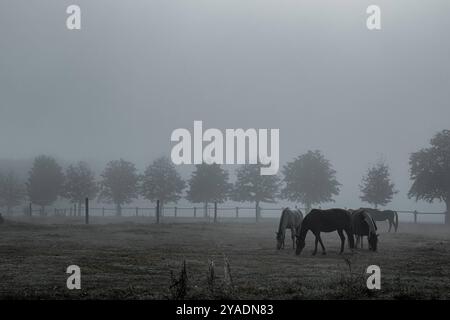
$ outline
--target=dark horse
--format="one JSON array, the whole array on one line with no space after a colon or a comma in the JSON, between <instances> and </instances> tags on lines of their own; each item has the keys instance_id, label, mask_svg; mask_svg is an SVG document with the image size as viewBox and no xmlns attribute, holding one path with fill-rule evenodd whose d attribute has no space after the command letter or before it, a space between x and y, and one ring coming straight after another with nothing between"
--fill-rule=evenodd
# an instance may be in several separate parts
<instances>
[{"instance_id":1,"label":"dark horse","mask_svg":"<svg viewBox=\"0 0 450 320\"><path fill-rule=\"evenodd\" d=\"M290 210L289 208L285 208L282 212L279 224L278 232L276 232L277 245L277 249L281 249L284 248L285 242L284 243L285 237L285 229L291 229L291 235L293 248L295 249L295 236L297 228L299 227L303 219L303 213L299 210Z\"/></svg>"},{"instance_id":2,"label":"dark horse","mask_svg":"<svg viewBox=\"0 0 450 320\"><path fill-rule=\"evenodd\" d=\"M351 212L353 234L356 236L356 246L357 248L360 241L360 247L363 248L363 237L368 236L369 250L377 251L378 237L376 224L372 217L363 209L358 209Z\"/></svg>"},{"instance_id":3,"label":"dark horse","mask_svg":"<svg viewBox=\"0 0 450 320\"><path fill-rule=\"evenodd\" d=\"M317 252L317 245L319 241L323 251L323 254L327 254L320 235L321 232L330 232L337 231L341 240L341 244L340 255L344 251L345 237L343 231L347 234L350 248L354 249L354 241L351 224L351 216L348 211L341 209L330 209L326 210L312 209L308 215L306 215L297 234L297 243L296 254L299 255L305 246L305 239L307 233L310 229L315 236L315 248L313 254L314 256Z\"/></svg>"},{"instance_id":4,"label":"dark horse","mask_svg":"<svg viewBox=\"0 0 450 320\"><path fill-rule=\"evenodd\" d=\"M397 232L398 226L398 213L395 211L391 210L387 210L381 211L376 209L366 208L361 208L368 212L375 222L376 221L383 221L388 220L389 224L389 228L388 232L390 232L392 227L393 225L394 227L395 232Z\"/></svg>"}]
</instances>

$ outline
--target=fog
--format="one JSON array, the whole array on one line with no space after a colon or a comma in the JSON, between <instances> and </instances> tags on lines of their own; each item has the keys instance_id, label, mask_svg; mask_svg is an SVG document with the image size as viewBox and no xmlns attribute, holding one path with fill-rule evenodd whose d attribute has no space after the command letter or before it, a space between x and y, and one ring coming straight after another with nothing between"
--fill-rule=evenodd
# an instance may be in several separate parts
<instances>
[{"instance_id":1,"label":"fog","mask_svg":"<svg viewBox=\"0 0 450 320\"><path fill-rule=\"evenodd\" d=\"M408 199L406 195L410 186L408 161L410 153L427 146L431 137L437 132L450 127L450 3L445 0L421 1L417 0L375 1L382 9L382 31L369 31L366 27L366 9L373 1L347 0L343 1L243 0L75 1L82 9L82 30L67 31L65 10L73 1L44 1L0 0L0 158L21 161L42 154L54 155L64 164L85 159L99 172L108 160L122 158L134 162L140 170L158 156L169 155L172 145L169 134L176 128L192 128L194 120L202 120L206 128L280 128L280 166L308 150L320 149L332 164L343 187L333 206L361 206L358 185L368 166L382 158L389 164L394 182L399 192L389 206L399 209L443 211L444 206L438 203L432 205ZM187 176L190 168L179 168Z\"/></svg>"}]
</instances>

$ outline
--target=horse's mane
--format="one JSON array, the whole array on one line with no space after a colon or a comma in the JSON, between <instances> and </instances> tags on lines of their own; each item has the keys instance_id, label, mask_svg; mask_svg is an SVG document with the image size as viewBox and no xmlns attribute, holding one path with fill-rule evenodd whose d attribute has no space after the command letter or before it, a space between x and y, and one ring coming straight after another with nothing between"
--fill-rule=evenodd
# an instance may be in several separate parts
<instances>
[{"instance_id":1,"label":"horse's mane","mask_svg":"<svg viewBox=\"0 0 450 320\"><path fill-rule=\"evenodd\" d=\"M363 215L364 219L364 221L368 224L369 230L369 235L371 232L376 233L377 229L376 225L373 220L371 216L365 211L364 210L360 213Z\"/></svg>"},{"instance_id":2,"label":"horse's mane","mask_svg":"<svg viewBox=\"0 0 450 320\"><path fill-rule=\"evenodd\" d=\"M279 223L278 233L281 232L282 224L282 223L284 220L284 218L287 213L289 209L288 207L284 209L283 209Z\"/></svg>"}]
</instances>

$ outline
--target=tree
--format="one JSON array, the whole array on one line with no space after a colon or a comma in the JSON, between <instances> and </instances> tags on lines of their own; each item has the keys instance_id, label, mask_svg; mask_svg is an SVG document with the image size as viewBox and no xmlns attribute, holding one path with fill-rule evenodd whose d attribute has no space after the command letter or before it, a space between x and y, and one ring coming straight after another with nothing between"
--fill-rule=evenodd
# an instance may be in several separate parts
<instances>
[{"instance_id":1,"label":"tree","mask_svg":"<svg viewBox=\"0 0 450 320\"><path fill-rule=\"evenodd\" d=\"M414 181L408 193L409 198L414 197L416 201L420 200L424 200L431 203L435 200L443 201L446 205L446 210L445 223L450 225L450 130L443 130L435 135L430 141L431 147L422 149L417 152L411 154L409 163L410 165L410 178Z\"/></svg>"},{"instance_id":2,"label":"tree","mask_svg":"<svg viewBox=\"0 0 450 320\"><path fill-rule=\"evenodd\" d=\"M377 164L369 168L366 174L362 179L362 184L359 186L362 193L360 197L361 200L370 204L373 204L376 208L380 205L384 206L393 200L393 196L399 191L395 190L394 184L391 181L389 169L388 165L381 161L380 160Z\"/></svg>"},{"instance_id":3,"label":"tree","mask_svg":"<svg viewBox=\"0 0 450 320\"><path fill-rule=\"evenodd\" d=\"M207 215L207 208L208 202L222 202L226 200L231 190L231 185L228 181L228 172L224 170L217 164L204 164L196 165L196 169L193 173L189 181L189 188L186 199L194 203L204 203L205 207L205 218Z\"/></svg>"},{"instance_id":4,"label":"tree","mask_svg":"<svg viewBox=\"0 0 450 320\"><path fill-rule=\"evenodd\" d=\"M109 162L101 175L101 185L100 198L113 202L116 206L116 213L119 217L121 215L122 205L129 203L138 196L138 175L134 164L121 159Z\"/></svg>"},{"instance_id":5,"label":"tree","mask_svg":"<svg viewBox=\"0 0 450 320\"><path fill-rule=\"evenodd\" d=\"M256 218L259 219L259 206L260 202L274 203L279 190L280 180L277 175L261 175L260 172L261 164L247 164L240 167L237 171L237 179L233 189L232 200L240 202L254 202L256 210Z\"/></svg>"},{"instance_id":6,"label":"tree","mask_svg":"<svg viewBox=\"0 0 450 320\"><path fill-rule=\"evenodd\" d=\"M95 176L94 172L90 169L87 163L83 162L79 162L75 165L71 165L66 169L65 180L63 191L64 197L70 200L74 203L78 203L78 214L81 215L81 208L83 201L87 198L95 198L98 191L98 186L95 180Z\"/></svg>"},{"instance_id":7,"label":"tree","mask_svg":"<svg viewBox=\"0 0 450 320\"><path fill-rule=\"evenodd\" d=\"M163 204L169 202L177 202L181 197L182 192L184 189L186 184L180 176L171 160L166 157L160 157L147 167L142 178L141 193L143 197L151 201L161 200L159 201L162 208Z\"/></svg>"},{"instance_id":8,"label":"tree","mask_svg":"<svg viewBox=\"0 0 450 320\"><path fill-rule=\"evenodd\" d=\"M322 155L320 151L308 151L307 153L299 156L292 161L288 163L283 167L283 171L285 186L282 192L283 198L293 201L297 201L304 204L308 212L312 205L333 201L332 197L339 194L339 188L340 184L335 177L336 171L332 169L330 162Z\"/></svg>"},{"instance_id":9,"label":"tree","mask_svg":"<svg viewBox=\"0 0 450 320\"><path fill-rule=\"evenodd\" d=\"M40 205L42 210L42 214L45 214L45 206L52 204L62 192L62 188L64 181L64 176L61 168L55 159L49 156L42 155L35 158L34 161L33 166L29 174L29 178L27 184L27 190L30 201L35 204Z\"/></svg>"},{"instance_id":10,"label":"tree","mask_svg":"<svg viewBox=\"0 0 450 320\"><path fill-rule=\"evenodd\" d=\"M0 175L0 206L6 207L6 214L10 215L13 208L21 204L25 197L26 193L25 186L11 170L5 175Z\"/></svg>"}]
</instances>

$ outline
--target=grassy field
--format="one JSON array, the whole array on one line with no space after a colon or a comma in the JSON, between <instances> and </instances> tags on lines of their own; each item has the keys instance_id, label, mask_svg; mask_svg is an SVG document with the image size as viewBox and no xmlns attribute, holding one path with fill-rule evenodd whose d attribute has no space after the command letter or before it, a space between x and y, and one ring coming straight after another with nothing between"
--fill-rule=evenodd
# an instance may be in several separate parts
<instances>
[{"instance_id":1,"label":"grassy field","mask_svg":"<svg viewBox=\"0 0 450 320\"><path fill-rule=\"evenodd\" d=\"M36 218L32 220L22 218L10 219L0 226L0 299L169 299L177 297L186 288L185 299L218 299L222 298L255 299L450 299L450 231L443 226L427 225L401 224L398 233L386 233L386 224L380 223L379 228L381 232L378 252L374 253L362 248L351 253L346 244L345 254L338 255L339 241L336 233L324 234L323 238L328 254L312 257L313 237L309 233L305 250L297 257L290 247L289 231L285 250L277 251L275 245L276 220L270 219L261 222L224 220L216 224L199 220L167 220L158 226L146 218L94 218L89 226L82 225L79 218ZM366 289L366 267L374 263L381 267L381 290L373 291ZM66 285L66 267L73 264L81 266L81 290L67 290ZM184 260L186 261L187 281L176 284ZM231 281L225 281L224 255L229 262ZM214 261L215 280L211 281L209 266L210 259Z\"/></svg>"}]
</instances>

